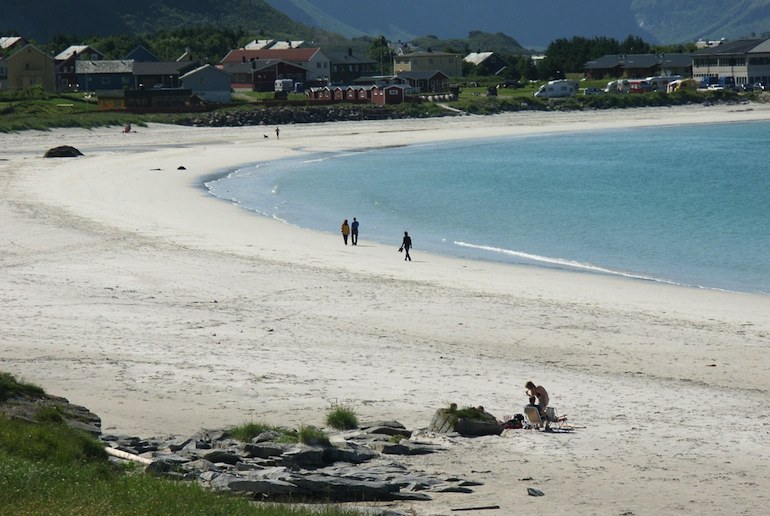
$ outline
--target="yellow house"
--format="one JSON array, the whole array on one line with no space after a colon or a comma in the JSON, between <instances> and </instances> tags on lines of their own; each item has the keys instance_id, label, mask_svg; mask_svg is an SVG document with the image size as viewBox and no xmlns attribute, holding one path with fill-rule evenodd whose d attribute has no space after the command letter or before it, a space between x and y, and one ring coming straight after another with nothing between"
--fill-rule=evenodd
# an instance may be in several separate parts
<instances>
[{"instance_id":1,"label":"yellow house","mask_svg":"<svg viewBox=\"0 0 770 516\"><path fill-rule=\"evenodd\" d=\"M394 74L402 72L434 71L438 70L451 77L462 77L462 55L444 52L424 51L394 56Z\"/></svg>"},{"instance_id":2,"label":"yellow house","mask_svg":"<svg viewBox=\"0 0 770 516\"><path fill-rule=\"evenodd\" d=\"M46 91L51 92L55 91L55 62L53 58L29 43L5 59L7 67L7 87L9 91L20 90L40 84Z\"/></svg>"}]
</instances>

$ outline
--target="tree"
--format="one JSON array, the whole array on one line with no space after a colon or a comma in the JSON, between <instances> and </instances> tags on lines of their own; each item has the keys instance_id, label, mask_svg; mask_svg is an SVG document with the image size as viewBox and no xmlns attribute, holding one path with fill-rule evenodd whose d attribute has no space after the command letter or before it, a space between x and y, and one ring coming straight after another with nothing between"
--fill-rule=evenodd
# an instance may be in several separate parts
<instances>
[{"instance_id":1,"label":"tree","mask_svg":"<svg viewBox=\"0 0 770 516\"><path fill-rule=\"evenodd\" d=\"M392 57L391 50L384 36L380 36L374 40L370 46L367 53L369 57L370 57L378 63L380 67L380 72L383 76L392 72Z\"/></svg>"}]
</instances>

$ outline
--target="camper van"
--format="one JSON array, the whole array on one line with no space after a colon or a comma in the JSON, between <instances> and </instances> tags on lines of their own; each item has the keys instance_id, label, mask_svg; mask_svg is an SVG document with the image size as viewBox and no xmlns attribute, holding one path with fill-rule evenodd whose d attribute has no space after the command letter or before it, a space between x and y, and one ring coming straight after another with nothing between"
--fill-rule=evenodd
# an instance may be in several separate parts
<instances>
[{"instance_id":1,"label":"camper van","mask_svg":"<svg viewBox=\"0 0 770 516\"><path fill-rule=\"evenodd\" d=\"M274 91L279 92L290 92L294 90L294 81L291 79L279 79L275 81L274 87Z\"/></svg>"},{"instance_id":2,"label":"camper van","mask_svg":"<svg viewBox=\"0 0 770 516\"><path fill-rule=\"evenodd\" d=\"M542 86L534 93L535 97L551 98L566 97L570 97L576 95L577 89L577 84L575 81L565 80L553 80Z\"/></svg>"},{"instance_id":3,"label":"camper van","mask_svg":"<svg viewBox=\"0 0 770 516\"><path fill-rule=\"evenodd\" d=\"M663 92L667 91L667 87L669 83L682 79L682 75L673 75L669 76L655 76L647 77L645 80L649 83L651 91L656 92L658 91Z\"/></svg>"}]
</instances>

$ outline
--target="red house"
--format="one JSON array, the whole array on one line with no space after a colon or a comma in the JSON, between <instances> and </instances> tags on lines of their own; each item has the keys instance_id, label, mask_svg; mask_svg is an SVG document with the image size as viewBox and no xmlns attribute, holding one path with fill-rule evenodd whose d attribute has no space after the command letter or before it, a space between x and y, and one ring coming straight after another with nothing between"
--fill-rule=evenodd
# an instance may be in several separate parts
<instances>
[{"instance_id":1,"label":"red house","mask_svg":"<svg viewBox=\"0 0 770 516\"><path fill-rule=\"evenodd\" d=\"M374 86L372 89L372 103L384 105L387 104L398 104L403 103L406 99L406 92L408 88L407 86L399 85L395 85Z\"/></svg>"}]
</instances>

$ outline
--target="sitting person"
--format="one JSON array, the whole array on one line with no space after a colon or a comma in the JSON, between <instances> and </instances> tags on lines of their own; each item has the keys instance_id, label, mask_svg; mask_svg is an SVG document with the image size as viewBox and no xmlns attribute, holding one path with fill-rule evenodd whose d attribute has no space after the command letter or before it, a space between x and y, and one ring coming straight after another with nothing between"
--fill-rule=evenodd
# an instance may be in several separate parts
<instances>
[{"instance_id":1,"label":"sitting person","mask_svg":"<svg viewBox=\"0 0 770 516\"><path fill-rule=\"evenodd\" d=\"M536 406L538 406L541 416L545 417L547 408L549 403L549 397L547 391L541 386L536 386L532 381L528 381L525 385L527 394L532 400L532 397L536 397L538 402Z\"/></svg>"}]
</instances>

